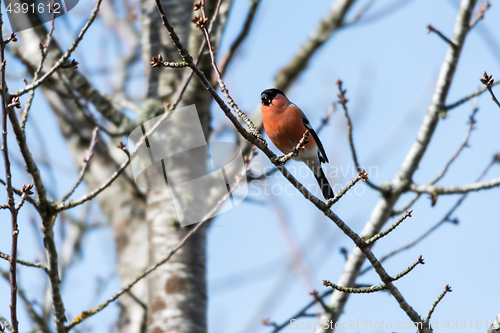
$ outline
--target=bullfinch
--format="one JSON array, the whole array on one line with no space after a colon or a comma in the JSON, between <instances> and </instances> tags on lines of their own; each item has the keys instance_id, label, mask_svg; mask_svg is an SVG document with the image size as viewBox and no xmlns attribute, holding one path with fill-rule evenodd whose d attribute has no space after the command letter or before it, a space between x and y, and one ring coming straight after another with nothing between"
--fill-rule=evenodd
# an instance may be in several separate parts
<instances>
[{"instance_id":1,"label":"bullfinch","mask_svg":"<svg viewBox=\"0 0 500 333\"><path fill-rule=\"evenodd\" d=\"M307 118L300 108L290 101L283 92L277 89L267 89L261 93L261 107L263 126L268 136L273 143L282 153L286 154L294 150L294 149L308 129L313 138L308 138L304 148L299 150L297 155L291 158L295 160L304 162L312 171L326 200L334 197L333 191L321 167L321 163L329 162L322 144Z\"/></svg>"}]
</instances>

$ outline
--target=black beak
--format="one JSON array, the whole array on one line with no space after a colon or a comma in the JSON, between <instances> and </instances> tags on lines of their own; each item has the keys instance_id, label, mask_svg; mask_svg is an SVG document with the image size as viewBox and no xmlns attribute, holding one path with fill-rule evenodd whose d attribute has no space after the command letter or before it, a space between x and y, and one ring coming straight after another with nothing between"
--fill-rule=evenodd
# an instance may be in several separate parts
<instances>
[{"instance_id":1,"label":"black beak","mask_svg":"<svg viewBox=\"0 0 500 333\"><path fill-rule=\"evenodd\" d=\"M262 104L266 106L270 105L271 102L268 97L264 92L262 95L261 93L261 100Z\"/></svg>"}]
</instances>

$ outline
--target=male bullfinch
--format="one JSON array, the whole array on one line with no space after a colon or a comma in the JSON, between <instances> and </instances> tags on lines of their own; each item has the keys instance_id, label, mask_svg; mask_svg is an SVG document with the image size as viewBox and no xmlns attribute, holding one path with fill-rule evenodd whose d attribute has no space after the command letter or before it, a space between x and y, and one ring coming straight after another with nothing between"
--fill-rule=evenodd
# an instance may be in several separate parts
<instances>
[{"instance_id":1,"label":"male bullfinch","mask_svg":"<svg viewBox=\"0 0 500 333\"><path fill-rule=\"evenodd\" d=\"M300 108L294 104L285 96L283 92L277 89L267 89L261 93L261 103L262 119L265 131L270 139L279 150L285 154L291 152L301 139L308 129L312 137L308 138L304 148L298 151L298 155L291 158L295 160L304 162L312 171L321 189L325 199L330 199L334 197L333 191L321 167L321 163L329 162L322 144L307 118Z\"/></svg>"}]
</instances>

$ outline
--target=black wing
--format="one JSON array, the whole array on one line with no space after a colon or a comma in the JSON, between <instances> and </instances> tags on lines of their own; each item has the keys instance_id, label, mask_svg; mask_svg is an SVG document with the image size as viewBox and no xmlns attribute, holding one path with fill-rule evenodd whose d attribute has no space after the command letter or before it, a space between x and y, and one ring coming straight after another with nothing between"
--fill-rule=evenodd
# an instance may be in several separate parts
<instances>
[{"instance_id":1,"label":"black wing","mask_svg":"<svg viewBox=\"0 0 500 333\"><path fill-rule=\"evenodd\" d=\"M302 119L303 123L313 137L318 147L319 151L319 157L320 161L324 163L328 163L329 162L327 157L323 146L318 136L312 127L309 121L304 113L302 111Z\"/></svg>"}]
</instances>

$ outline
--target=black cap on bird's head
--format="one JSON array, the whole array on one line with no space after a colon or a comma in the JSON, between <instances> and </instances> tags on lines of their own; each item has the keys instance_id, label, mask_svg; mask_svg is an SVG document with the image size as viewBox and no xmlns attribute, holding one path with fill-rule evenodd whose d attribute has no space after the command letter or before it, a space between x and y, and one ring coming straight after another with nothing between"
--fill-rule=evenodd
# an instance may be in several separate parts
<instances>
[{"instance_id":1,"label":"black cap on bird's head","mask_svg":"<svg viewBox=\"0 0 500 333\"><path fill-rule=\"evenodd\" d=\"M280 94L284 96L286 95L280 90L272 88L273 89L268 89L262 92L261 95L261 101L264 106L269 106L272 102L275 97Z\"/></svg>"}]
</instances>

